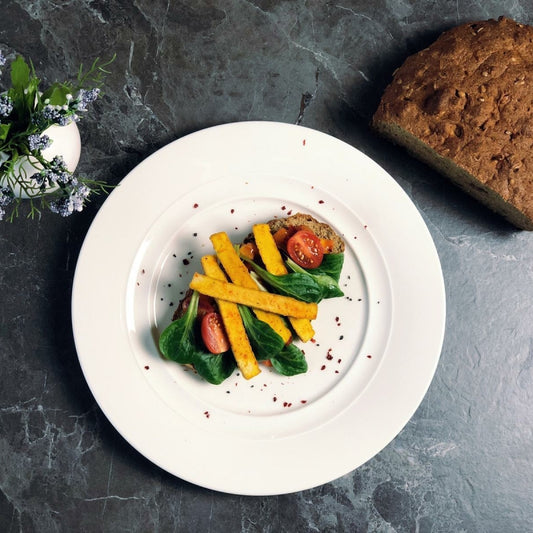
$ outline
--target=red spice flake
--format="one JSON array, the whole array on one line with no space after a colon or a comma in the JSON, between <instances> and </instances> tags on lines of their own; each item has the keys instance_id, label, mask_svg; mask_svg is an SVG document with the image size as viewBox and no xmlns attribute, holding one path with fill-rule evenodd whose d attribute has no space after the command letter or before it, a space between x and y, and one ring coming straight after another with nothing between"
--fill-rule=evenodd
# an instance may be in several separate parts
<instances>
[{"instance_id":1,"label":"red spice flake","mask_svg":"<svg viewBox=\"0 0 533 533\"><path fill-rule=\"evenodd\" d=\"M302 143L304 147L306 144L306 139L305 140L304 138Z\"/></svg>"},{"instance_id":2,"label":"red spice flake","mask_svg":"<svg viewBox=\"0 0 533 533\"><path fill-rule=\"evenodd\" d=\"M145 274L145 269L142 269L141 272L141 274Z\"/></svg>"},{"instance_id":3,"label":"red spice flake","mask_svg":"<svg viewBox=\"0 0 533 533\"><path fill-rule=\"evenodd\" d=\"M137 284L135 285L140 286L140 283L138 282L135 283Z\"/></svg>"},{"instance_id":4,"label":"red spice flake","mask_svg":"<svg viewBox=\"0 0 533 533\"><path fill-rule=\"evenodd\" d=\"M292 215L292 210L289 210L287 213L289 216Z\"/></svg>"},{"instance_id":5,"label":"red spice flake","mask_svg":"<svg viewBox=\"0 0 533 533\"><path fill-rule=\"evenodd\" d=\"M284 402L283 405L283 407L287 407L288 408L292 406L292 403L288 402Z\"/></svg>"},{"instance_id":6,"label":"red spice flake","mask_svg":"<svg viewBox=\"0 0 533 533\"><path fill-rule=\"evenodd\" d=\"M315 338L312 338L311 341L314 345L316 342L317 342Z\"/></svg>"},{"instance_id":7,"label":"red spice flake","mask_svg":"<svg viewBox=\"0 0 533 533\"><path fill-rule=\"evenodd\" d=\"M305 404L307 403L307 400L301 400L300 403Z\"/></svg>"},{"instance_id":8,"label":"red spice flake","mask_svg":"<svg viewBox=\"0 0 533 533\"><path fill-rule=\"evenodd\" d=\"M318 204L319 203L320 204L324 204L325 203L324 200L319 200Z\"/></svg>"},{"instance_id":9,"label":"red spice flake","mask_svg":"<svg viewBox=\"0 0 533 533\"><path fill-rule=\"evenodd\" d=\"M197 237L198 235L198 234L196 231L194 234L193 232L193 237Z\"/></svg>"},{"instance_id":10,"label":"red spice flake","mask_svg":"<svg viewBox=\"0 0 533 533\"><path fill-rule=\"evenodd\" d=\"M275 402L277 401L277 397L275 395L273 398L274 403Z\"/></svg>"},{"instance_id":11,"label":"red spice flake","mask_svg":"<svg viewBox=\"0 0 533 533\"><path fill-rule=\"evenodd\" d=\"M145 365L144 368L145 370L149 370L150 367L147 365Z\"/></svg>"},{"instance_id":12,"label":"red spice flake","mask_svg":"<svg viewBox=\"0 0 533 533\"><path fill-rule=\"evenodd\" d=\"M326 369L326 365L322 365L321 370L325 370Z\"/></svg>"},{"instance_id":13,"label":"red spice flake","mask_svg":"<svg viewBox=\"0 0 533 533\"><path fill-rule=\"evenodd\" d=\"M337 370L335 370L335 374L339 374L339 371Z\"/></svg>"},{"instance_id":14,"label":"red spice flake","mask_svg":"<svg viewBox=\"0 0 533 533\"><path fill-rule=\"evenodd\" d=\"M235 209L232 208L230 211L231 214L234 214L235 210Z\"/></svg>"},{"instance_id":15,"label":"red spice flake","mask_svg":"<svg viewBox=\"0 0 533 533\"><path fill-rule=\"evenodd\" d=\"M369 227L366 225L364 225L364 229L367 229Z\"/></svg>"},{"instance_id":16,"label":"red spice flake","mask_svg":"<svg viewBox=\"0 0 533 533\"><path fill-rule=\"evenodd\" d=\"M367 355L366 357L369 359L373 358L372 357L372 355Z\"/></svg>"},{"instance_id":17,"label":"red spice flake","mask_svg":"<svg viewBox=\"0 0 533 533\"><path fill-rule=\"evenodd\" d=\"M326 356L326 359L331 360L333 359L333 357L331 353L332 349L331 347L330 350L329 348Z\"/></svg>"},{"instance_id":18,"label":"red spice flake","mask_svg":"<svg viewBox=\"0 0 533 533\"><path fill-rule=\"evenodd\" d=\"M193 209L194 207L195 209L199 207L199 204L198 203L194 203L193 205Z\"/></svg>"},{"instance_id":19,"label":"red spice flake","mask_svg":"<svg viewBox=\"0 0 533 533\"><path fill-rule=\"evenodd\" d=\"M210 415L209 411L206 411L203 413L207 419L208 417L209 419Z\"/></svg>"},{"instance_id":20,"label":"red spice flake","mask_svg":"<svg viewBox=\"0 0 533 533\"><path fill-rule=\"evenodd\" d=\"M339 358L337 362L339 365L342 361L342 359Z\"/></svg>"}]
</instances>

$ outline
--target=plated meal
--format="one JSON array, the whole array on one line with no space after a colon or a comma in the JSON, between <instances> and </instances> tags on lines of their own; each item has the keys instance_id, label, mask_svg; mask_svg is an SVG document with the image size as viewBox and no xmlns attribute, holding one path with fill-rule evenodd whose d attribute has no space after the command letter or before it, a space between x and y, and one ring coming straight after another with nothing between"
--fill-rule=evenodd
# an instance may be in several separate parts
<instances>
[{"instance_id":1,"label":"plated meal","mask_svg":"<svg viewBox=\"0 0 533 533\"><path fill-rule=\"evenodd\" d=\"M383 449L399 432L417 409L432 379L440 355L445 323L444 285L438 257L427 226L405 192L382 168L351 146L323 133L299 126L266 122L247 122L214 127L187 136L163 148L137 166L109 196L94 219L80 252L73 286L72 319L75 342L82 370L96 401L115 428L138 451L161 468L191 483L229 493L253 495L280 494L311 488L349 473ZM237 449L242 468L220 457L234 457Z\"/></svg>"},{"instance_id":2,"label":"plated meal","mask_svg":"<svg viewBox=\"0 0 533 533\"><path fill-rule=\"evenodd\" d=\"M313 340L314 331L311 320L317 317L317 304L324 299L343 296L339 283L343 260L344 242L329 225L319 222L311 216L298 213L292 216L254 225L252 235L242 244L234 244L226 232L214 233L209 237L216 255L204 255L200 260L205 274L195 273L189 285L189 290L180 303L171 323L162 333L159 339L160 349L165 358L190 366L211 384L219 384L231 375L237 365L245 379L251 379L261 372L258 361L275 368L280 374L288 376L305 373L308 367L304 352L293 341L295 337L303 343Z\"/></svg>"}]
</instances>

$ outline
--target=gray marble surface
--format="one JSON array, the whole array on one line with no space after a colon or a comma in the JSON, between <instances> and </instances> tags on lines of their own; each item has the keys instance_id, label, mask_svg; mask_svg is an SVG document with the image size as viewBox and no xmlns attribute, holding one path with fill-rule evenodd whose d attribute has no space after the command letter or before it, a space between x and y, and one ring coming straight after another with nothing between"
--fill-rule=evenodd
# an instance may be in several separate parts
<instances>
[{"instance_id":1,"label":"gray marble surface","mask_svg":"<svg viewBox=\"0 0 533 533\"><path fill-rule=\"evenodd\" d=\"M101 412L85 382L76 355L70 321L70 297L77 256L89 226L104 198L96 198L84 212L66 219L45 213L40 220L0 224L0 531L21 531L334 532L533 532L533 311L533 234L515 230L441 179L438 175L372 133L367 124L393 71L409 54L429 44L441 31L463 22L506 15L524 23L533 23L532 1L485 2L436 0L319 1L239 0L186 2L77 0L61 1L1 0L0 5L0 50L30 57L44 79L51 80L75 73L79 63L117 52L105 94L81 127L83 150L79 171L117 184L138 163L166 143L207 126L242 120L270 120L300 124L331 134L360 149L389 171L412 199L429 227L442 262L447 294L447 323L442 355L433 382L415 415L392 443L362 467L333 482L298 493L266 497L249 497L221 494L189 484L157 468L126 443Z\"/></svg>"}]
</instances>

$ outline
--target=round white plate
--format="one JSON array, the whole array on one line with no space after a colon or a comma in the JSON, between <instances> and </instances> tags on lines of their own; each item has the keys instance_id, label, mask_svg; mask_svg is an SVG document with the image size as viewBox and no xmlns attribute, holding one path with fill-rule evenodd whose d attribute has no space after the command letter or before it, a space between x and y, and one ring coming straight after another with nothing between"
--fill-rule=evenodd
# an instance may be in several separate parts
<instances>
[{"instance_id":1,"label":"round white plate","mask_svg":"<svg viewBox=\"0 0 533 533\"><path fill-rule=\"evenodd\" d=\"M417 409L432 379L440 355L445 325L445 298L442 274L435 247L420 214L400 187L383 169L351 146L325 134L299 126L268 122L244 122L213 127L184 137L159 150L134 169L110 195L95 218L80 252L73 287L72 312L74 336L81 366L94 397L113 425L138 451L165 470L185 480L214 490L245 495L268 495L294 492L323 484L352 471L383 449L400 431ZM201 271L200 256L213 252L208 236L216 231L226 231L234 242L241 242L254 224L298 212L308 213L333 226L346 242L345 260L340 284L345 296L320 302L314 340L303 345L310 371L302 375L284 378L265 366L259 376L247 381L237 372L219 386L209 385L185 367L163 360L156 347L159 334L167 325L194 272Z\"/></svg>"}]
</instances>

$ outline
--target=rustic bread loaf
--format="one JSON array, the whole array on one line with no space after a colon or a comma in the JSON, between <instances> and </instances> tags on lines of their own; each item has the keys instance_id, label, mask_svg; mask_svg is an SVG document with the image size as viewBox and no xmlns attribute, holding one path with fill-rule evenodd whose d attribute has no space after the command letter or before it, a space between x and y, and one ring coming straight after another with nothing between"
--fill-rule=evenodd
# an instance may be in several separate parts
<instances>
[{"instance_id":1,"label":"rustic bread loaf","mask_svg":"<svg viewBox=\"0 0 533 533\"><path fill-rule=\"evenodd\" d=\"M462 25L445 32L429 47L409 57L395 73L392 81L386 89L372 121L373 128L394 142L405 147L414 155L447 176L466 191L521 229L533 230L533 27L517 23L507 18L496 19Z\"/></svg>"}]
</instances>

